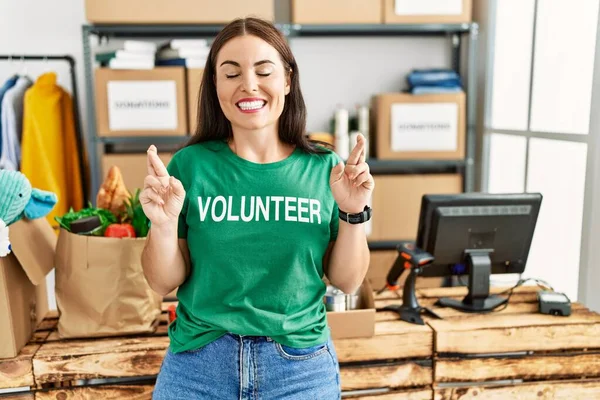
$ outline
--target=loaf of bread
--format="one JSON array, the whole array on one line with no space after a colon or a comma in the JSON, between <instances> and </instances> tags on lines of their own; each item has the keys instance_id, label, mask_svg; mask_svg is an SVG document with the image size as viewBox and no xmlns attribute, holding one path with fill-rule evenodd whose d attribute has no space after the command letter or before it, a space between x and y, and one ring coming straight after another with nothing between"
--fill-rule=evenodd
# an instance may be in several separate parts
<instances>
[{"instance_id":1,"label":"loaf of bread","mask_svg":"<svg viewBox=\"0 0 600 400\"><path fill-rule=\"evenodd\" d=\"M97 195L96 203L98 208L103 208L111 211L115 216L119 217L126 209L126 201L129 199L130 195L125 185L120 169L116 166L112 166L109 171L105 180L102 184Z\"/></svg>"}]
</instances>

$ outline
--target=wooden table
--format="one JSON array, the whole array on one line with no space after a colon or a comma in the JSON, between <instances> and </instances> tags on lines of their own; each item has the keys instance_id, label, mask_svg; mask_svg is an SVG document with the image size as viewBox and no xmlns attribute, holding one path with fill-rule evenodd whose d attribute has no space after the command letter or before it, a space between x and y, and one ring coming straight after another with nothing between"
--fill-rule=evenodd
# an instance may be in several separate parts
<instances>
[{"instance_id":1,"label":"wooden table","mask_svg":"<svg viewBox=\"0 0 600 400\"><path fill-rule=\"evenodd\" d=\"M600 315L590 311L580 304L574 304L572 317L545 316L537 313L536 288L524 287L515 291L507 308L502 311L488 314L467 314L451 309L433 307L434 302L441 296L462 298L466 292L465 288L419 289L420 305L432 307L444 320L426 319L427 324L423 326L404 323L393 312L381 312L376 315L375 336L370 338L342 339L334 341L340 362L344 396L367 400L411 400L520 399L600 399ZM39 327L33 338L16 359L0 360L0 388L26 388L25 392L12 394L1 399L150 399L155 378L169 342L166 335L167 319L165 311L158 330L152 335L80 340L59 340L56 331L56 314L50 314ZM387 292L376 298L376 307L400 302L395 293ZM164 302L164 311L172 303Z\"/></svg>"}]
</instances>

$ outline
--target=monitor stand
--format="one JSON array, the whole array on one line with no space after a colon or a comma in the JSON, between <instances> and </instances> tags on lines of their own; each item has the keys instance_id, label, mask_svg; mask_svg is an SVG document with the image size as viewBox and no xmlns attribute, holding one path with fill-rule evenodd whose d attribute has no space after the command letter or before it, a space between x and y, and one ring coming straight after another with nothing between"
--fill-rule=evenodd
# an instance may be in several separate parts
<instances>
[{"instance_id":1,"label":"monitor stand","mask_svg":"<svg viewBox=\"0 0 600 400\"><path fill-rule=\"evenodd\" d=\"M484 312L491 311L501 305L505 304L508 299L498 296L489 294L490 284L491 264L490 253L494 251L482 249L480 250L465 250L468 271L469 275L468 294L462 301L449 298L440 298L436 304L440 306L451 307L466 312Z\"/></svg>"},{"instance_id":2,"label":"monitor stand","mask_svg":"<svg viewBox=\"0 0 600 400\"><path fill-rule=\"evenodd\" d=\"M441 319L441 317L430 309L420 306L416 294L415 286L417 275L421 272L421 268L417 267L418 268L411 268L410 273L404 284L403 291L403 301L401 305L389 305L381 309L384 311L393 311L399 314L401 320L415 324L424 325L424 322L421 316L422 313L426 313L436 318Z\"/></svg>"}]
</instances>

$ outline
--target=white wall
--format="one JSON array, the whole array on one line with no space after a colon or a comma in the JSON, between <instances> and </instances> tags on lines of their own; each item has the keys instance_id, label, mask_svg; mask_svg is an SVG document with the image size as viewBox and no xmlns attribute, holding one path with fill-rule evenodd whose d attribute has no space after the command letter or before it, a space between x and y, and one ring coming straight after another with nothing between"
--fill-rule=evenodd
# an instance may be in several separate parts
<instances>
[{"instance_id":1,"label":"white wall","mask_svg":"<svg viewBox=\"0 0 600 400\"><path fill-rule=\"evenodd\" d=\"M29 0L0 0L0 54L41 54L70 55L74 57L76 61L79 95L80 99L79 106L82 114L85 119L83 65L81 37L81 26L84 22L84 0L55 0L51 1ZM71 93L71 84L68 64L64 62L53 61L43 62L15 62L1 61L0 66L0 80L3 84L5 79L15 73L25 73L34 79L42 73L49 71L56 71L59 84ZM54 297L54 271L47 276L50 308L56 308Z\"/></svg>"},{"instance_id":2,"label":"white wall","mask_svg":"<svg viewBox=\"0 0 600 400\"><path fill-rule=\"evenodd\" d=\"M328 130L328 123L337 105L353 109L357 103L368 105L373 94L384 92L397 92L405 88L405 77L412 68L436 68L449 67L451 55L449 44L446 39L436 38L422 38L392 37L386 38L365 37L361 38L292 38L291 45L299 66L302 87L308 111L308 131L321 131Z\"/></svg>"},{"instance_id":3,"label":"white wall","mask_svg":"<svg viewBox=\"0 0 600 400\"><path fill-rule=\"evenodd\" d=\"M83 65L81 37L81 26L85 21L83 0L55 0L51 1L29 0L0 0L0 54L40 54L71 55L76 59L78 83L81 98L84 94ZM68 66L67 62L50 61L46 63L38 62L30 62L26 64L28 74L34 79L41 73L51 70L56 71L58 75L58 83L70 92L71 88ZM0 65L0 80L2 81L10 74L23 71L21 62L14 62L12 65L3 61ZM85 112L84 104L80 101L80 109Z\"/></svg>"},{"instance_id":4,"label":"white wall","mask_svg":"<svg viewBox=\"0 0 600 400\"><path fill-rule=\"evenodd\" d=\"M406 37L382 38L371 37L367 38L297 38L292 40L292 48L296 56L300 69L301 82L308 109L308 130L313 131L328 130L329 121L337 105L353 108L357 104L369 104L371 95L381 92L394 92L404 88L406 74L411 68L450 67L449 38L410 38ZM29 0L0 0L0 54L10 53L19 54L67 54L73 56L76 61L82 128L87 135L81 27L85 22L84 0L57 0L51 1ZM27 73L34 79L41 73L52 70L58 73L58 83L70 92L71 88L67 63L49 62L30 62L26 63ZM0 82L15 72L24 73L23 64L17 61L12 64L0 61ZM277 16L282 22L286 21L287 11L278 5ZM49 275L49 293L53 294L53 275ZM51 295L51 307L56 306Z\"/></svg>"}]
</instances>

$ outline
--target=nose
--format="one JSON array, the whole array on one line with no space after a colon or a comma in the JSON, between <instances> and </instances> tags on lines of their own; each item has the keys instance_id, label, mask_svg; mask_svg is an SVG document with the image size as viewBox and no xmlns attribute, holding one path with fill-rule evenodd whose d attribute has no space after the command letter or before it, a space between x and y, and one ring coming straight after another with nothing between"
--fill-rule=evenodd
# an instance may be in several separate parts
<instances>
[{"instance_id":1,"label":"nose","mask_svg":"<svg viewBox=\"0 0 600 400\"><path fill-rule=\"evenodd\" d=\"M255 74L251 73L246 73L248 74L244 74L242 81L242 91L249 92L254 92L258 91L258 83Z\"/></svg>"}]
</instances>

